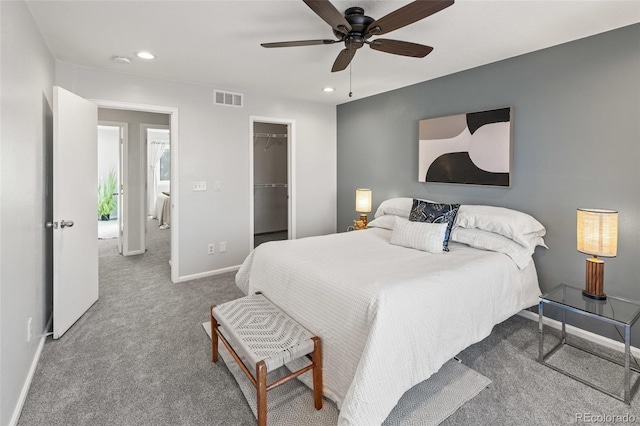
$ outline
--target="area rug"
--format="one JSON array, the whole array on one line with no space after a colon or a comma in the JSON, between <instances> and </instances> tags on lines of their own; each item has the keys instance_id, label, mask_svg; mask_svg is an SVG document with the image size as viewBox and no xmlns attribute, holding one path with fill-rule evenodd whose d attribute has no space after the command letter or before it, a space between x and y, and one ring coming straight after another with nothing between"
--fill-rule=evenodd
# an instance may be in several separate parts
<instances>
[{"instance_id":1,"label":"area rug","mask_svg":"<svg viewBox=\"0 0 640 426\"><path fill-rule=\"evenodd\" d=\"M454 360L450 360L436 373L426 380L416 385L405 393L383 424L385 426L438 425L465 403L473 398L491 383L490 379ZM291 426L298 426L302 424L310 426L336 426L339 412L334 402L324 397L323 409L314 410L312 390L299 380L292 380L269 391L267 397L267 416L268 424ZM222 343L219 344L219 354L234 377L254 414L256 417L256 390ZM289 373L285 366L268 373L267 383L271 383ZM203 322L202 326L211 339L210 322Z\"/></svg>"}]
</instances>

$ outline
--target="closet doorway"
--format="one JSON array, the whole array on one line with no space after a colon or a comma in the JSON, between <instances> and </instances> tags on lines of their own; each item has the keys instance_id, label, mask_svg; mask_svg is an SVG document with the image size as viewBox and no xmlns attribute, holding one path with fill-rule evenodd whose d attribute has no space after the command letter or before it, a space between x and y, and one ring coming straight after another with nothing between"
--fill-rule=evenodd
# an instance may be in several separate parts
<instances>
[{"instance_id":1,"label":"closet doorway","mask_svg":"<svg viewBox=\"0 0 640 426\"><path fill-rule=\"evenodd\" d=\"M252 161L251 170L251 247L255 248L264 242L291 239L295 238L294 222L292 218L293 196L293 174L292 170L293 142L292 132L293 122L289 120L251 117L251 156Z\"/></svg>"}]
</instances>

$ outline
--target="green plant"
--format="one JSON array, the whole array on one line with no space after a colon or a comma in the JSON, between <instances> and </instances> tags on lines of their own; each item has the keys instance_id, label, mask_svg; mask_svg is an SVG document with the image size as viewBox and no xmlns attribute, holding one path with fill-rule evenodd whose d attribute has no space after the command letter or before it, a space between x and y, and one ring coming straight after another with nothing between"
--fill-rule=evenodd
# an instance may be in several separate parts
<instances>
[{"instance_id":1,"label":"green plant","mask_svg":"<svg viewBox=\"0 0 640 426\"><path fill-rule=\"evenodd\" d=\"M117 177L115 169L113 167L106 176L101 177L98 186L98 211L99 217L107 216L107 218L116 207L116 199L113 197L117 190Z\"/></svg>"}]
</instances>

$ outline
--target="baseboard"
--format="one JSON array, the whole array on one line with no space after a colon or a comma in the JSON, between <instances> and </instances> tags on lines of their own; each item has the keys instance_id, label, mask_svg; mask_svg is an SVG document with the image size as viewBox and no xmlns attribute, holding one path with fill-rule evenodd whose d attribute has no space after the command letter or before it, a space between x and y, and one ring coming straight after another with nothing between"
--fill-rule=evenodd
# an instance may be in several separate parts
<instances>
[{"instance_id":1,"label":"baseboard","mask_svg":"<svg viewBox=\"0 0 640 426\"><path fill-rule=\"evenodd\" d=\"M133 251L129 251L125 253L123 251L123 256L129 256L143 254L145 253L145 250L135 250Z\"/></svg>"},{"instance_id":2,"label":"baseboard","mask_svg":"<svg viewBox=\"0 0 640 426\"><path fill-rule=\"evenodd\" d=\"M52 323L52 316L50 316L41 338L30 368L28 374L17 402L12 416L9 422L9 426L13 426L17 425L24 404L39 361L49 329Z\"/></svg>"},{"instance_id":3,"label":"baseboard","mask_svg":"<svg viewBox=\"0 0 640 426\"><path fill-rule=\"evenodd\" d=\"M567 324L566 329L567 333L575 336L620 352L624 352L625 348L624 343L608 338L592 332L587 331L577 327ZM522 310L517 314L523 317L539 322L539 317L538 313L526 310ZM561 329L562 322L544 316L544 324L556 329ZM631 346L630 350L634 357L640 357L640 348Z\"/></svg>"},{"instance_id":4,"label":"baseboard","mask_svg":"<svg viewBox=\"0 0 640 426\"><path fill-rule=\"evenodd\" d=\"M218 275L229 272L236 271L240 268L241 265L237 265L233 266L219 269L196 274L188 275L179 277L177 282L183 282L192 280L202 278Z\"/></svg>"}]
</instances>

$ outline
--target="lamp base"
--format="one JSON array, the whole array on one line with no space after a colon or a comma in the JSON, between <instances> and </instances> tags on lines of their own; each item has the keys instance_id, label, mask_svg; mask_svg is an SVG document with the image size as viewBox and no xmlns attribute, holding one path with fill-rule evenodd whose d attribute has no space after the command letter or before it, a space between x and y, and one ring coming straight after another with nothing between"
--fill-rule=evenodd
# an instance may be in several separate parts
<instances>
[{"instance_id":1,"label":"lamp base","mask_svg":"<svg viewBox=\"0 0 640 426\"><path fill-rule=\"evenodd\" d=\"M604 282L604 262L596 257L586 259L586 273L585 290L582 292L584 296L597 300L605 300L607 297L603 290Z\"/></svg>"},{"instance_id":2,"label":"lamp base","mask_svg":"<svg viewBox=\"0 0 640 426\"><path fill-rule=\"evenodd\" d=\"M359 220L354 220L354 229L357 230L368 229L367 222L367 215L365 214L361 214Z\"/></svg>"},{"instance_id":3,"label":"lamp base","mask_svg":"<svg viewBox=\"0 0 640 426\"><path fill-rule=\"evenodd\" d=\"M589 294L586 290L583 290L582 292L583 296L596 300L606 300L607 298L606 294L602 293L604 294L602 296Z\"/></svg>"}]
</instances>

